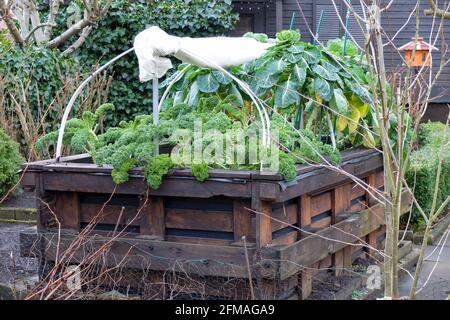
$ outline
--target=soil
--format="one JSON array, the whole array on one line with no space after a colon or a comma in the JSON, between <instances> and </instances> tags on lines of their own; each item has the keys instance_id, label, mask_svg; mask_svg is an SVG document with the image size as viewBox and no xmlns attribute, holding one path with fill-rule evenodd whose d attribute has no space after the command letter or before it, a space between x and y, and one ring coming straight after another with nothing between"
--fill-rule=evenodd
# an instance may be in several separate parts
<instances>
[{"instance_id":1,"label":"soil","mask_svg":"<svg viewBox=\"0 0 450 320\"><path fill-rule=\"evenodd\" d=\"M358 258L356 259L352 268L351 272L338 278L334 276L334 269L329 269L316 274L313 284L312 292L308 299L309 300L339 300L343 299L350 300L358 297L358 293L361 293L364 289L359 286L354 285L355 281L359 284L358 280L365 274L367 268L371 263L370 261ZM347 290L349 286L355 286ZM355 293L355 297L351 296Z\"/></svg>"}]
</instances>

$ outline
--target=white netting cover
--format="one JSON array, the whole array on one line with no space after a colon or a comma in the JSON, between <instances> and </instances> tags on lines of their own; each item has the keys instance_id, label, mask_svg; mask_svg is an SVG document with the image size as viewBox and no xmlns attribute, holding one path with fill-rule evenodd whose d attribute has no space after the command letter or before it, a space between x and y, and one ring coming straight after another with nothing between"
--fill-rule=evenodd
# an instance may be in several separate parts
<instances>
[{"instance_id":1,"label":"white netting cover","mask_svg":"<svg viewBox=\"0 0 450 320\"><path fill-rule=\"evenodd\" d=\"M259 42L252 38L234 37L218 37L196 38L171 36L158 27L153 26L137 34L134 43L134 47L139 63L139 77L142 82L151 80L155 77L160 78L173 66L168 56L174 56L184 62L204 67L215 68L218 66L225 68L232 66L239 65L256 59L263 55L267 48L272 44Z\"/></svg>"}]
</instances>

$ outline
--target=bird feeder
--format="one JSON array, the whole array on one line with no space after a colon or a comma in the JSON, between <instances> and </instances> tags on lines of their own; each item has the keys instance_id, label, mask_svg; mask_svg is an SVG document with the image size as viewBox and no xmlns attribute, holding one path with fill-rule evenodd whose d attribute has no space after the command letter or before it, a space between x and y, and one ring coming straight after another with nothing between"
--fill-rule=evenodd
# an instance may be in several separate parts
<instances>
[{"instance_id":1,"label":"bird feeder","mask_svg":"<svg viewBox=\"0 0 450 320\"><path fill-rule=\"evenodd\" d=\"M422 37L413 37L411 41L404 45L398 49L405 52L405 56L406 64L411 67L416 67L431 66L432 58L431 54L433 50L438 52L438 49L430 44L424 41Z\"/></svg>"}]
</instances>

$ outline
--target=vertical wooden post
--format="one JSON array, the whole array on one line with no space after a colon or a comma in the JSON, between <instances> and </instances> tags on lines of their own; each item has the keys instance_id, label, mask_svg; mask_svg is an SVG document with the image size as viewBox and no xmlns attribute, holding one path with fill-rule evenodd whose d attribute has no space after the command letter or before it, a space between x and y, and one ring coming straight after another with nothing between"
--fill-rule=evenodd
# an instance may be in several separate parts
<instances>
[{"instance_id":1,"label":"vertical wooden post","mask_svg":"<svg viewBox=\"0 0 450 320\"><path fill-rule=\"evenodd\" d=\"M271 210L271 203L260 199L260 183L254 183L252 190L252 200L251 205L253 210L258 213L255 213L256 217L256 243L258 248L261 248L269 244L272 239L271 218L270 220Z\"/></svg>"},{"instance_id":2,"label":"vertical wooden post","mask_svg":"<svg viewBox=\"0 0 450 320\"><path fill-rule=\"evenodd\" d=\"M316 269L320 266L318 262L313 264L310 268L311 269L304 270L301 272L299 281L300 287L300 292L299 297L303 300L307 299L310 295L312 293L312 289L313 279L315 272L316 271L312 269Z\"/></svg>"},{"instance_id":3,"label":"vertical wooden post","mask_svg":"<svg viewBox=\"0 0 450 320\"><path fill-rule=\"evenodd\" d=\"M145 204L145 197L140 200L140 204L139 209L141 210L140 217L140 237L159 240L164 240L165 232L165 224L164 205L162 197L151 197L149 196L147 201Z\"/></svg>"},{"instance_id":4,"label":"vertical wooden post","mask_svg":"<svg viewBox=\"0 0 450 320\"><path fill-rule=\"evenodd\" d=\"M337 186L332 193L332 208L331 223L332 225L339 222L339 215L349 208L351 204L351 184L347 184L345 185ZM335 269L335 276L342 276L345 267L344 265L344 260L346 260L343 255L348 254L348 250L346 253L345 248L332 255L332 264Z\"/></svg>"},{"instance_id":5,"label":"vertical wooden post","mask_svg":"<svg viewBox=\"0 0 450 320\"><path fill-rule=\"evenodd\" d=\"M262 248L271 242L272 238L272 232L270 215L271 213L271 205L269 202L260 200L260 204L258 205L259 209L253 209L263 214L257 214L256 219L256 240L258 248Z\"/></svg>"},{"instance_id":6,"label":"vertical wooden post","mask_svg":"<svg viewBox=\"0 0 450 320\"><path fill-rule=\"evenodd\" d=\"M80 229L80 217L79 200L78 193L74 192L59 192L56 194L55 213L59 218L62 229L69 229L78 232Z\"/></svg>"},{"instance_id":7,"label":"vertical wooden post","mask_svg":"<svg viewBox=\"0 0 450 320\"><path fill-rule=\"evenodd\" d=\"M235 245L243 245L242 241L242 237L245 236L248 244L255 241L255 230L252 230L252 217L253 213L245 208L250 208L250 203L242 199L233 199L233 226Z\"/></svg>"},{"instance_id":8,"label":"vertical wooden post","mask_svg":"<svg viewBox=\"0 0 450 320\"><path fill-rule=\"evenodd\" d=\"M379 233L375 230L367 235L367 242L373 249L366 248L367 255L365 255L369 258L373 258L376 257L377 251L375 250L377 247L377 233ZM368 176L367 181L368 185L376 189L377 187L376 182L376 174L371 174L373 175ZM373 198L366 190L366 201L367 207L373 206L375 201Z\"/></svg>"},{"instance_id":9,"label":"vertical wooden post","mask_svg":"<svg viewBox=\"0 0 450 320\"><path fill-rule=\"evenodd\" d=\"M299 199L298 206L298 214L297 218L298 224L300 228L303 228L310 225L311 223L311 197L307 194L303 194L297 199ZM299 231L298 238L300 239L303 237L309 235L307 234Z\"/></svg>"},{"instance_id":10,"label":"vertical wooden post","mask_svg":"<svg viewBox=\"0 0 450 320\"><path fill-rule=\"evenodd\" d=\"M311 196L307 194L304 194L299 197L298 208L298 215L297 219L299 227L303 229L304 228L311 225ZM298 277L299 295L299 299L305 300L311 293L312 289L313 276L314 274L312 270L304 270L300 272ZM309 234L303 232L299 232L298 237L300 239L309 235ZM319 263L315 263L315 264L310 267L317 268Z\"/></svg>"}]
</instances>

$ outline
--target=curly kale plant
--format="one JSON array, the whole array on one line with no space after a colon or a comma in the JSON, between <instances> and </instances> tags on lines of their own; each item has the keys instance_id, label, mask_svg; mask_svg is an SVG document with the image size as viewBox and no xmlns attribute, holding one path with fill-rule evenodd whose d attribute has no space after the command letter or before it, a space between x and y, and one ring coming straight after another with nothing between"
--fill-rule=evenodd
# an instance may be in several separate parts
<instances>
[{"instance_id":1,"label":"curly kale plant","mask_svg":"<svg viewBox=\"0 0 450 320\"><path fill-rule=\"evenodd\" d=\"M90 111L84 111L80 119L76 118L73 118L67 121L63 138L63 144L71 147L72 151L79 153L80 152L90 152L94 150L94 145L97 139L98 120L108 112L114 111L114 107L110 102L99 107L94 113ZM41 151L43 151L46 145L54 144L58 138L59 130L57 130L40 137L36 143L36 148Z\"/></svg>"}]
</instances>

